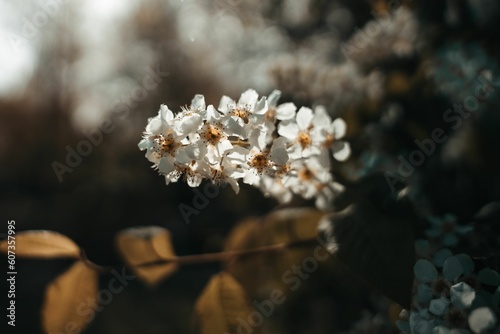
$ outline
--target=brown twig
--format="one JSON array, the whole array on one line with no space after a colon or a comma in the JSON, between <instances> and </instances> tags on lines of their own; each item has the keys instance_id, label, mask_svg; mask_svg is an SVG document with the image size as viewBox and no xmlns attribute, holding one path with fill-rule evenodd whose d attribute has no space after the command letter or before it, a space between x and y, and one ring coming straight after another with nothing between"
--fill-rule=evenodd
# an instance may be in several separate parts
<instances>
[{"instance_id":1,"label":"brown twig","mask_svg":"<svg viewBox=\"0 0 500 334\"><path fill-rule=\"evenodd\" d=\"M213 262L221 262L229 260L232 258L236 259L243 256L255 255L271 253L279 253L289 249L310 246L317 242L316 239L308 239L306 240L296 241L288 243L282 243L249 249L224 251L223 252L199 254L192 255L178 256L135 265L135 267L146 267L175 263L182 265L191 264L197 264ZM114 269L120 269L115 267L97 265L88 259L84 251L82 250L81 260L91 268L100 272L108 272Z\"/></svg>"}]
</instances>

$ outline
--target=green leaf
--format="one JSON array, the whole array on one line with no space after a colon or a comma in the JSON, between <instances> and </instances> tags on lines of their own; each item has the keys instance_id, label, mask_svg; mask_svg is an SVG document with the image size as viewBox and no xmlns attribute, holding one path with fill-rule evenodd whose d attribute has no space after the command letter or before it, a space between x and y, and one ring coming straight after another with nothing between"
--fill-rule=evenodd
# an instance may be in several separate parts
<instances>
[{"instance_id":1,"label":"green leaf","mask_svg":"<svg viewBox=\"0 0 500 334\"><path fill-rule=\"evenodd\" d=\"M334 213L324 218L319 228L326 240L326 245L329 251L337 257L346 267L397 303L406 308L410 307L411 297L411 290L413 281L414 243L412 227L409 221L389 214L387 207L381 208L372 202L362 199L358 199L357 203L350 205L342 211Z\"/></svg>"},{"instance_id":2,"label":"green leaf","mask_svg":"<svg viewBox=\"0 0 500 334\"><path fill-rule=\"evenodd\" d=\"M495 271L488 268L484 268L477 274L477 279L483 284L492 286L496 286L500 285L500 275Z\"/></svg>"}]
</instances>

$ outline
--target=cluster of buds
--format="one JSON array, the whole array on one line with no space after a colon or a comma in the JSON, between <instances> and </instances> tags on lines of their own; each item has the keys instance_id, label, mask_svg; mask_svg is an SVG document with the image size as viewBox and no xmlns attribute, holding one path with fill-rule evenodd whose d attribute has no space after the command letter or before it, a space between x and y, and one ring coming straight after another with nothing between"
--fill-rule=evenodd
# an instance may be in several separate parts
<instances>
[{"instance_id":1,"label":"cluster of buds","mask_svg":"<svg viewBox=\"0 0 500 334\"><path fill-rule=\"evenodd\" d=\"M177 182L182 176L192 188L199 186L204 179L216 184L229 184L235 192L239 192L239 179L244 183L258 187L266 196L272 196L282 203L289 202L295 193L307 199L315 198L317 207L321 209L328 209L336 193L344 189L340 184L334 181L330 170L332 157L339 161L345 161L350 156L350 147L348 143L340 140L346 133L346 123L338 117L333 122L323 107L318 107L313 110L306 107L297 108L293 103L277 104L281 94L277 89L267 97L259 97L256 91L250 89L243 93L237 102L226 96L222 97L217 109L212 105L206 106L204 95L196 95L189 106L174 114L166 105L161 105L158 115L150 119L138 147L142 150L146 150L146 156L160 174L165 175L166 183Z\"/></svg>"}]
</instances>

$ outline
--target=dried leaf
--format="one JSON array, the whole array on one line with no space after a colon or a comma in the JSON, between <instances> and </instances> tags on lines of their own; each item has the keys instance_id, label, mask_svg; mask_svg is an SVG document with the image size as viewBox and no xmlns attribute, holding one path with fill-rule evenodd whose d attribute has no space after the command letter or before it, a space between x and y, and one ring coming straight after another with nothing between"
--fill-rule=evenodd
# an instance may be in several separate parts
<instances>
[{"instance_id":1,"label":"dried leaf","mask_svg":"<svg viewBox=\"0 0 500 334\"><path fill-rule=\"evenodd\" d=\"M390 216L366 200L351 205L342 211L326 217L320 225L320 229L326 237L326 243L329 251L337 257L348 268L394 301L406 308L410 307L411 291L413 279L413 273L412 269L414 261L413 234L411 225L408 221Z\"/></svg>"},{"instance_id":2,"label":"dried leaf","mask_svg":"<svg viewBox=\"0 0 500 334\"><path fill-rule=\"evenodd\" d=\"M201 294L196 304L196 311L200 324L201 333L204 334L238 333L249 332L255 333L253 329L253 321L248 321L249 316L253 309L243 288L237 280L230 274L225 271L213 276Z\"/></svg>"},{"instance_id":3,"label":"dried leaf","mask_svg":"<svg viewBox=\"0 0 500 334\"><path fill-rule=\"evenodd\" d=\"M122 231L117 235L116 242L119 251L127 265L135 272L135 274L147 284L153 286L157 284L163 279L174 273L178 267L177 263L173 262L142 266L141 265L147 263L152 263L163 260L171 260L176 258L171 241L170 233L166 229L156 226L130 228Z\"/></svg>"},{"instance_id":4,"label":"dried leaf","mask_svg":"<svg viewBox=\"0 0 500 334\"><path fill-rule=\"evenodd\" d=\"M290 208L276 211L271 213L265 217L269 230L275 232L267 235L272 235L272 239L269 243L286 242L293 242L309 240L313 239L317 237L317 227L321 218L325 215L325 213L314 209L306 208Z\"/></svg>"},{"instance_id":5,"label":"dried leaf","mask_svg":"<svg viewBox=\"0 0 500 334\"><path fill-rule=\"evenodd\" d=\"M72 258L76 259L80 258L80 248L69 238L57 232L42 230L33 230L31 231L26 231L18 232L15 237L16 245L15 249L17 257L46 258ZM8 239L7 239L0 242L0 251L4 253L8 253Z\"/></svg>"},{"instance_id":6,"label":"dried leaf","mask_svg":"<svg viewBox=\"0 0 500 334\"><path fill-rule=\"evenodd\" d=\"M325 214L317 210L306 208L295 208L278 210L260 219L244 221L236 226L229 236L226 245L226 250L237 250L254 248L282 243L301 242L311 239L311 243L298 248L290 249L285 252L274 253L263 255L252 255L241 257L227 264L226 268L242 285L250 296L258 298L263 294L267 294L262 287L264 283L270 291L276 288L285 291L290 290L282 278L283 273L287 271L292 265L301 264L305 258L313 256L314 250L320 244L313 242L317 235L317 227L320 220Z\"/></svg>"},{"instance_id":7,"label":"dried leaf","mask_svg":"<svg viewBox=\"0 0 500 334\"><path fill-rule=\"evenodd\" d=\"M71 266L69 270L62 274L49 284L46 290L44 302L42 308L42 324L43 330L47 333L74 333L79 332L90 323L93 318L93 310L96 305L96 297L98 290L98 275L96 271L86 266L84 262L78 261Z\"/></svg>"}]
</instances>

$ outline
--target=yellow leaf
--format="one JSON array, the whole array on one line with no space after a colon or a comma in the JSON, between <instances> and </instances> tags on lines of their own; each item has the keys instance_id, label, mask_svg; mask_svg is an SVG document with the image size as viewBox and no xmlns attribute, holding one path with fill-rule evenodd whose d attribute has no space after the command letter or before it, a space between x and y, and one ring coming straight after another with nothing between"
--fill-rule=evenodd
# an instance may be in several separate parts
<instances>
[{"instance_id":1,"label":"yellow leaf","mask_svg":"<svg viewBox=\"0 0 500 334\"><path fill-rule=\"evenodd\" d=\"M42 230L34 230L30 231L24 231L20 232L15 235L15 252L17 257L46 258L80 258L80 248L71 239L57 232ZM4 253L8 253L9 247L7 239L0 242L0 251Z\"/></svg>"},{"instance_id":2,"label":"yellow leaf","mask_svg":"<svg viewBox=\"0 0 500 334\"><path fill-rule=\"evenodd\" d=\"M283 242L293 242L313 239L317 237L317 227L321 218L325 215L325 213L314 209L306 208L290 208L288 209L284 209L270 213L266 218L266 222L269 226L270 230L274 231L272 243Z\"/></svg>"},{"instance_id":3,"label":"yellow leaf","mask_svg":"<svg viewBox=\"0 0 500 334\"><path fill-rule=\"evenodd\" d=\"M268 296L273 289L279 289L285 291L290 290L281 277L286 272L294 265L301 264L305 259L314 255L314 250L320 245L316 241L318 223L325 213L317 210L306 208L298 208L292 209L288 208L272 212L263 218L245 221L235 226L228 238L226 244L226 250L235 250L248 249L283 243L304 243L301 247L291 248L284 252L243 256L227 263L226 270L237 279L252 298L259 298Z\"/></svg>"},{"instance_id":4,"label":"yellow leaf","mask_svg":"<svg viewBox=\"0 0 500 334\"><path fill-rule=\"evenodd\" d=\"M46 333L73 333L80 332L93 318L93 311L89 313L96 305L96 297L98 289L98 273L85 265L82 261L78 261L71 266L69 270L62 274L49 284L46 290L44 302L42 308L42 327Z\"/></svg>"},{"instance_id":5,"label":"yellow leaf","mask_svg":"<svg viewBox=\"0 0 500 334\"><path fill-rule=\"evenodd\" d=\"M243 288L237 280L230 274L225 271L213 276L201 294L196 304L196 311L200 324L200 329L202 334L228 334L248 332L256 333L253 327L254 323L249 319L249 315L254 311Z\"/></svg>"},{"instance_id":6,"label":"yellow leaf","mask_svg":"<svg viewBox=\"0 0 500 334\"><path fill-rule=\"evenodd\" d=\"M156 226L130 228L119 232L116 238L116 243L119 251L127 265L135 272L135 274L147 284L153 286L157 284L163 279L174 273L178 267L176 262L165 263L143 266L140 265L147 263L152 263L163 260L173 260L176 258L171 241L170 233L166 229Z\"/></svg>"}]
</instances>

